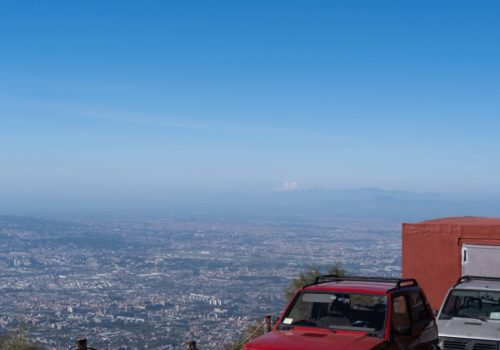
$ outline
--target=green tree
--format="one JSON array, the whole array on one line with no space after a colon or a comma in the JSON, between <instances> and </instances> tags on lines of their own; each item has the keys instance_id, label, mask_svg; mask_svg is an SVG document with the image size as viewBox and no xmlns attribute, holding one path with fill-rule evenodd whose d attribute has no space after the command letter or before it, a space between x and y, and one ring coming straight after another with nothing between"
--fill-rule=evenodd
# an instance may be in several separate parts
<instances>
[{"instance_id":1,"label":"green tree","mask_svg":"<svg viewBox=\"0 0 500 350\"><path fill-rule=\"evenodd\" d=\"M1 336L0 337L0 349L5 350L36 350L37 348L26 339L26 332L24 327L19 327L17 330L9 332Z\"/></svg>"},{"instance_id":2,"label":"green tree","mask_svg":"<svg viewBox=\"0 0 500 350\"><path fill-rule=\"evenodd\" d=\"M305 271L299 274L299 276L292 280L289 284L285 290L285 299L288 300L293 296L297 289L301 288L308 284L314 283L316 278L321 275L336 275L341 276L345 275L345 270L338 265L334 265L324 268L317 266L311 266Z\"/></svg>"}]
</instances>

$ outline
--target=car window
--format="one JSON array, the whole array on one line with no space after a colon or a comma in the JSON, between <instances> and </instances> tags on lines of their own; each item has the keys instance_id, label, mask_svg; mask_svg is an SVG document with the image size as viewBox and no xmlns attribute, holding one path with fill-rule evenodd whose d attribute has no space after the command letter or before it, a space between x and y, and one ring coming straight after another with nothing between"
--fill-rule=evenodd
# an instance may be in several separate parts
<instances>
[{"instance_id":1,"label":"car window","mask_svg":"<svg viewBox=\"0 0 500 350\"><path fill-rule=\"evenodd\" d=\"M392 308L393 312L392 317L392 325L394 329L401 327L410 327L411 322L410 321L410 317L409 313L407 300L405 295L401 295L394 298L393 301Z\"/></svg>"},{"instance_id":2,"label":"car window","mask_svg":"<svg viewBox=\"0 0 500 350\"><path fill-rule=\"evenodd\" d=\"M500 320L500 292L487 290L465 290L455 289L450 292L440 315L440 319L449 319L453 317L472 318L496 320Z\"/></svg>"},{"instance_id":3,"label":"car window","mask_svg":"<svg viewBox=\"0 0 500 350\"><path fill-rule=\"evenodd\" d=\"M409 293L411 309L411 316L413 324L417 324L426 323L431 320L430 314L425 301L420 293L417 292L413 293Z\"/></svg>"},{"instance_id":4,"label":"car window","mask_svg":"<svg viewBox=\"0 0 500 350\"><path fill-rule=\"evenodd\" d=\"M288 329L295 326L302 326L319 328L357 330L368 332L377 332L383 330L385 325L387 306L387 300L385 295L379 294L343 293L327 292L313 292L305 291L299 295L291 306L286 312L284 317L280 324L280 329Z\"/></svg>"}]
</instances>

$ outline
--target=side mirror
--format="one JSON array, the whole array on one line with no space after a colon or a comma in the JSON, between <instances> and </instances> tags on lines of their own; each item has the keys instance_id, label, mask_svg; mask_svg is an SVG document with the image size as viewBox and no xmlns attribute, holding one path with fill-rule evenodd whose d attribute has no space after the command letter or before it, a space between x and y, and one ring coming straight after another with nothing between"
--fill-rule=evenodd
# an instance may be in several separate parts
<instances>
[{"instance_id":1,"label":"side mirror","mask_svg":"<svg viewBox=\"0 0 500 350\"><path fill-rule=\"evenodd\" d=\"M402 335L404 336L411 335L412 332L411 327L407 326L398 326L400 327L396 327L395 332L396 335Z\"/></svg>"}]
</instances>

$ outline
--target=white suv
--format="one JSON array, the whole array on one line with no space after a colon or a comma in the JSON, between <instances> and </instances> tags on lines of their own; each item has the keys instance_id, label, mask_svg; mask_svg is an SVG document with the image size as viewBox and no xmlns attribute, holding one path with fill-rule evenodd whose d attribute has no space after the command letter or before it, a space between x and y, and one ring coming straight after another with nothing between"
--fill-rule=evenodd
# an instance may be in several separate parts
<instances>
[{"instance_id":1,"label":"white suv","mask_svg":"<svg viewBox=\"0 0 500 350\"><path fill-rule=\"evenodd\" d=\"M500 278L476 276L462 276L449 291L439 312L437 320L440 348L446 350L500 350Z\"/></svg>"}]
</instances>

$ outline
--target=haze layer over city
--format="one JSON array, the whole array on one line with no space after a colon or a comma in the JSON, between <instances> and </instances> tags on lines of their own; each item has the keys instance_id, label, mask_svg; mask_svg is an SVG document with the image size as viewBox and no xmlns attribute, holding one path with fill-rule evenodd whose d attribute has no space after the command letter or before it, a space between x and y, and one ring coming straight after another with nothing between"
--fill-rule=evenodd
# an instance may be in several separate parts
<instances>
[{"instance_id":1,"label":"haze layer over city","mask_svg":"<svg viewBox=\"0 0 500 350\"><path fill-rule=\"evenodd\" d=\"M73 349L77 338L86 336L91 346L101 349L182 349L187 340L196 340L201 350L222 349L239 338L247 327L269 314L276 318L286 302L284 291L291 280L312 266L342 266L348 273L372 276L401 276L401 224L447 216L500 216L499 108L500 76L500 3L493 1L246 1L151 1L3 2L0 13L0 288L0 336L21 331L41 349Z\"/></svg>"}]
</instances>

